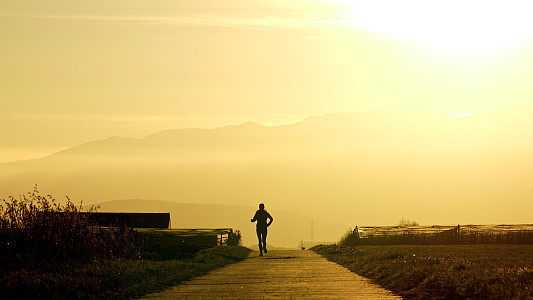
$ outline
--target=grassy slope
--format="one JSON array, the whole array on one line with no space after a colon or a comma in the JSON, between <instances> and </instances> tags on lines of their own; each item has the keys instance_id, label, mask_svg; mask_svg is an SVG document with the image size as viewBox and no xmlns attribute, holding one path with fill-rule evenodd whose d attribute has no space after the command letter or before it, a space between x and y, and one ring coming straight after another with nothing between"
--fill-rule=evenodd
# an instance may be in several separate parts
<instances>
[{"instance_id":1,"label":"grassy slope","mask_svg":"<svg viewBox=\"0 0 533 300\"><path fill-rule=\"evenodd\" d=\"M348 268L352 271L366 277L408 299L529 299L533 298L533 245L439 245L429 246L413 245L340 247L335 245L321 245L311 249L327 258Z\"/></svg>"},{"instance_id":2,"label":"grassy slope","mask_svg":"<svg viewBox=\"0 0 533 300\"><path fill-rule=\"evenodd\" d=\"M0 294L10 299L15 298L108 298L121 299L141 296L150 292L159 291L165 288L204 274L213 269L245 259L251 250L243 247L216 247L200 251L194 258L184 259L154 260L110 260L96 261L88 265L84 264L39 265L8 272L0 271Z\"/></svg>"}]
</instances>

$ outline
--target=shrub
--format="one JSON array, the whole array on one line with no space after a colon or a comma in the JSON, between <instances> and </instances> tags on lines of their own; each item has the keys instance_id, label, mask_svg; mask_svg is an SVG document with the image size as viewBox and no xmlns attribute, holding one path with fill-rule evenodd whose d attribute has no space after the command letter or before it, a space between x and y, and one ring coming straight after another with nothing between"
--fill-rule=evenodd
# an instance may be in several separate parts
<instances>
[{"instance_id":1,"label":"shrub","mask_svg":"<svg viewBox=\"0 0 533 300\"><path fill-rule=\"evenodd\" d=\"M239 230L233 231L233 230L228 233L227 243L226 241L227 246L237 246L241 245L241 234Z\"/></svg>"},{"instance_id":2,"label":"shrub","mask_svg":"<svg viewBox=\"0 0 533 300\"><path fill-rule=\"evenodd\" d=\"M357 228L354 230L353 231L350 227L340 239L339 244L339 245L344 246L354 246L359 244L359 233L357 232Z\"/></svg>"},{"instance_id":3,"label":"shrub","mask_svg":"<svg viewBox=\"0 0 533 300\"><path fill-rule=\"evenodd\" d=\"M2 199L0 203L0 254L2 261L14 263L23 261L90 260L100 257L138 257L139 252L135 244L135 233L130 229L124 227L116 228L102 228L89 221L87 216L79 213L83 206L76 206L67 196L65 204L59 204L51 195L41 196L36 185L33 191L15 198ZM94 212L97 208L91 207L89 211Z\"/></svg>"}]
</instances>

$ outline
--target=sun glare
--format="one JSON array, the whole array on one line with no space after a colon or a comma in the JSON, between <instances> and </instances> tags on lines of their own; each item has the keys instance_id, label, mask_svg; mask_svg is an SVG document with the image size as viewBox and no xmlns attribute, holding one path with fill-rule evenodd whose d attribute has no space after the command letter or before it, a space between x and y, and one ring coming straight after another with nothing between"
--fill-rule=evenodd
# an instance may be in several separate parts
<instances>
[{"instance_id":1,"label":"sun glare","mask_svg":"<svg viewBox=\"0 0 533 300\"><path fill-rule=\"evenodd\" d=\"M426 0L386 0L356 1L342 1L341 5L346 7L349 11L350 23L372 32L380 33L388 38L411 39L443 51L465 54L476 54L491 53L510 46L522 40L533 38L533 19L530 15L533 8L533 2L527 1L453 0L440 0L436 1Z\"/></svg>"}]
</instances>

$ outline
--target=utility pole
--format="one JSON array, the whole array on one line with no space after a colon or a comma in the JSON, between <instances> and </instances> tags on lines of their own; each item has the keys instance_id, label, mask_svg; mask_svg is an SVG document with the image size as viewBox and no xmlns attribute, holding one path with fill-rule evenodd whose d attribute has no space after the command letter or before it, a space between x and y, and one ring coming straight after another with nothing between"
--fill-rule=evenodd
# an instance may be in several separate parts
<instances>
[{"instance_id":1,"label":"utility pole","mask_svg":"<svg viewBox=\"0 0 533 300\"><path fill-rule=\"evenodd\" d=\"M314 228L313 219L311 219L311 223L310 236L310 242L313 243L314 241Z\"/></svg>"}]
</instances>

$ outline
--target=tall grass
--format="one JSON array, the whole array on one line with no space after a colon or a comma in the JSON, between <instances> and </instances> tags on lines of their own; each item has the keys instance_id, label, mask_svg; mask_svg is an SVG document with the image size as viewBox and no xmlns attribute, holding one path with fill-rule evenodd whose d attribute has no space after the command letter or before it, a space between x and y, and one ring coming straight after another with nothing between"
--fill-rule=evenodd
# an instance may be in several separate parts
<instances>
[{"instance_id":1,"label":"tall grass","mask_svg":"<svg viewBox=\"0 0 533 300\"><path fill-rule=\"evenodd\" d=\"M102 228L91 222L86 215L80 214L82 206L76 206L67 196L65 204L60 204L50 195L44 196L40 195L36 185L33 191L15 198L2 199L0 203L0 259L7 263L18 263L26 261L47 261L64 260L89 261L98 258L115 258L138 257L139 251L135 244L135 235L132 230L124 227L114 228ZM96 207L91 207L89 211L95 211Z\"/></svg>"}]
</instances>

